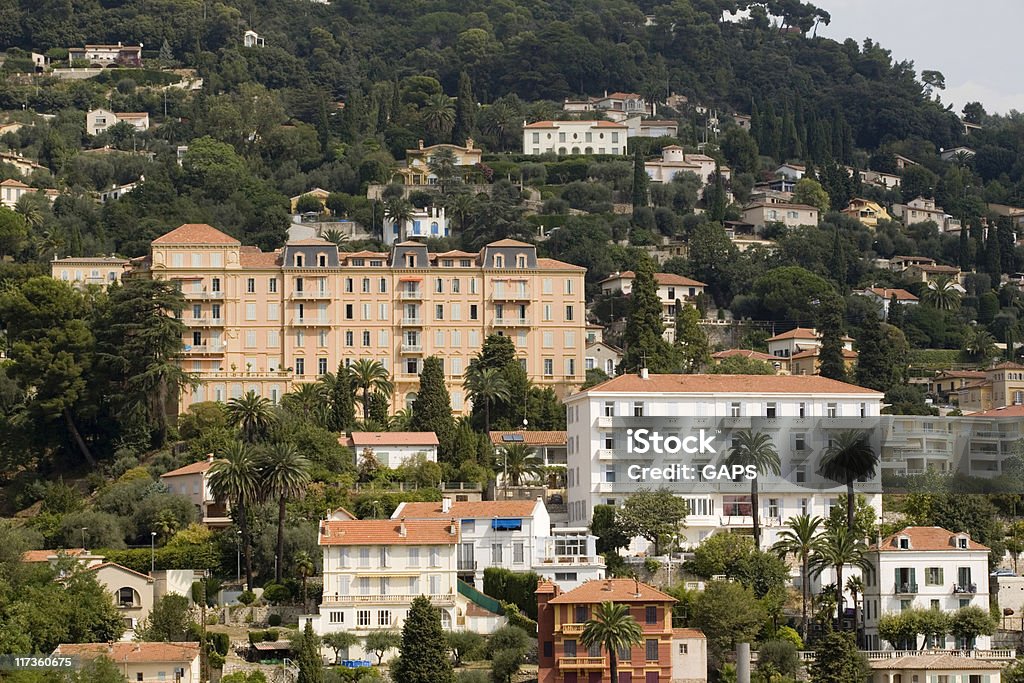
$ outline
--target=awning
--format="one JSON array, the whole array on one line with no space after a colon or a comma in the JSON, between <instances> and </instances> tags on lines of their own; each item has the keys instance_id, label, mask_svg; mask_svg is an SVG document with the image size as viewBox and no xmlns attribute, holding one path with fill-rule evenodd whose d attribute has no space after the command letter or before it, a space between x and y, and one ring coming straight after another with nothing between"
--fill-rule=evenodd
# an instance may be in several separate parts
<instances>
[{"instance_id":1,"label":"awning","mask_svg":"<svg viewBox=\"0 0 1024 683\"><path fill-rule=\"evenodd\" d=\"M399 278L399 282L420 282L424 279L422 277L414 276L404 276Z\"/></svg>"},{"instance_id":2,"label":"awning","mask_svg":"<svg viewBox=\"0 0 1024 683\"><path fill-rule=\"evenodd\" d=\"M502 530L511 531L522 530L522 519L516 518L514 519L510 518L508 519L496 519L492 520L492 529L501 531Z\"/></svg>"}]
</instances>

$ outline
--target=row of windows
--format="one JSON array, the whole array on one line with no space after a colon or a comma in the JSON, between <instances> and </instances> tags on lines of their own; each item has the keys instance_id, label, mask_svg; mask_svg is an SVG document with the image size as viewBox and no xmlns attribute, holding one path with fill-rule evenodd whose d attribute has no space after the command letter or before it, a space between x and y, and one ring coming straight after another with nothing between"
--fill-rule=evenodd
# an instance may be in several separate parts
<instances>
[{"instance_id":1,"label":"row of windows","mask_svg":"<svg viewBox=\"0 0 1024 683\"><path fill-rule=\"evenodd\" d=\"M410 595L416 595L423 591L419 575L398 577L369 577L365 576L355 577L344 575L339 578L339 595L345 596L352 595L388 595L396 593L406 593ZM442 593L442 576L437 574L424 576L427 590L431 594L436 595Z\"/></svg>"},{"instance_id":2,"label":"row of windows","mask_svg":"<svg viewBox=\"0 0 1024 683\"><path fill-rule=\"evenodd\" d=\"M371 566L371 557L375 557L377 562L376 566L383 567L390 567L393 553L390 547L380 546L374 554L369 546L356 549L340 548L340 568L349 568L353 563L357 563L360 568L367 568ZM416 546L409 546L404 549L405 558L408 566L419 567L421 560L421 548ZM441 556L440 549L436 547L422 549L422 559L430 561L428 566L435 567L441 566Z\"/></svg>"},{"instance_id":3,"label":"row of windows","mask_svg":"<svg viewBox=\"0 0 1024 683\"><path fill-rule=\"evenodd\" d=\"M649 662L655 662L659 660L659 639L646 639L644 645L645 660ZM573 639L563 640L563 657L578 657L578 652L582 647L577 647L577 641ZM601 643L596 643L587 649L585 657L601 657L603 652ZM631 647L619 648L617 655L620 662L629 662L632 658ZM545 656L551 657L551 641L545 641Z\"/></svg>"},{"instance_id":4,"label":"row of windows","mask_svg":"<svg viewBox=\"0 0 1024 683\"><path fill-rule=\"evenodd\" d=\"M745 404L741 402L730 402L728 409L728 417L758 417L775 418L782 415L777 402L768 402L763 405L763 413L761 404ZM634 401L626 406L626 412L620 412L615 401L605 401L601 408L601 416L606 417L626 416L643 417L648 413L645 402L641 401ZM843 415L850 410L835 402L830 402L825 405L824 417L831 418L856 416L861 417L867 417L867 403L862 402L855 408L856 414ZM813 409L805 402L798 403L795 417L804 418L811 416ZM572 423L579 420L579 406L575 405L567 411L568 422ZM698 417L703 417L706 410L706 404L697 405ZM750 411L752 405L754 413ZM802 446L796 450L803 450Z\"/></svg>"}]
</instances>

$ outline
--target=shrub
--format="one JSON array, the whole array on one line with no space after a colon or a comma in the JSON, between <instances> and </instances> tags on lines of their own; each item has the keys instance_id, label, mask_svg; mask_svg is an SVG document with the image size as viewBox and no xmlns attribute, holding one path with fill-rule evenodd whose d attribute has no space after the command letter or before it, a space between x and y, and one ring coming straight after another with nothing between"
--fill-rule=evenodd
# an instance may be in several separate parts
<instances>
[{"instance_id":1,"label":"shrub","mask_svg":"<svg viewBox=\"0 0 1024 683\"><path fill-rule=\"evenodd\" d=\"M280 626L282 622L282 618L280 614L275 613L271 613L268 617L268 625L272 627Z\"/></svg>"},{"instance_id":2,"label":"shrub","mask_svg":"<svg viewBox=\"0 0 1024 683\"><path fill-rule=\"evenodd\" d=\"M279 604L288 601L292 594L286 585L272 583L265 585L262 598L272 604Z\"/></svg>"},{"instance_id":3,"label":"shrub","mask_svg":"<svg viewBox=\"0 0 1024 683\"><path fill-rule=\"evenodd\" d=\"M248 590L241 593L237 598L238 602L242 604L247 606L252 604L256 600L256 596L254 592Z\"/></svg>"}]
</instances>

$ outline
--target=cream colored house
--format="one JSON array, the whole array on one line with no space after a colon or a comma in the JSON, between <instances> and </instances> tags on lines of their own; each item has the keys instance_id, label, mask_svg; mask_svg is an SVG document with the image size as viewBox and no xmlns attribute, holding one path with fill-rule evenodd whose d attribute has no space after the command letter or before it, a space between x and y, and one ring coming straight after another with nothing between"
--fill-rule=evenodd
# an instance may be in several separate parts
<instances>
[{"instance_id":1,"label":"cream colored house","mask_svg":"<svg viewBox=\"0 0 1024 683\"><path fill-rule=\"evenodd\" d=\"M357 467L367 452L371 453L383 468L397 468L420 456L431 462L437 462L439 442L435 432L352 432L349 436L340 438L338 442L352 450Z\"/></svg>"},{"instance_id":2,"label":"cream colored house","mask_svg":"<svg viewBox=\"0 0 1024 683\"><path fill-rule=\"evenodd\" d=\"M923 683L1000 683L1003 670L1014 657L1013 650L1001 651L995 650L972 657L965 657L957 654L934 651L917 652L911 651L893 653L892 657L868 659L871 672L870 683L912 683L916 681Z\"/></svg>"},{"instance_id":3,"label":"cream colored house","mask_svg":"<svg viewBox=\"0 0 1024 683\"><path fill-rule=\"evenodd\" d=\"M963 412L971 413L1024 404L1024 365L1010 362L1003 362L985 370L985 378L961 386L956 392L958 405Z\"/></svg>"},{"instance_id":4,"label":"cream colored house","mask_svg":"<svg viewBox=\"0 0 1024 683\"><path fill-rule=\"evenodd\" d=\"M140 132L148 130L150 126L149 114L145 112L114 112L101 108L88 111L86 115L86 130L89 135L99 135L118 123L127 122Z\"/></svg>"},{"instance_id":5,"label":"cream colored house","mask_svg":"<svg viewBox=\"0 0 1024 683\"><path fill-rule=\"evenodd\" d=\"M585 370L597 369L601 370L610 377L615 375L616 368L622 360L623 354L622 350L610 344L603 341L596 341L587 345L585 352Z\"/></svg>"},{"instance_id":6,"label":"cream colored house","mask_svg":"<svg viewBox=\"0 0 1024 683\"><path fill-rule=\"evenodd\" d=\"M104 289L114 283L120 281L130 267L130 260L112 257L67 257L51 261L51 277L71 284L80 288L87 285L95 285Z\"/></svg>"},{"instance_id":7,"label":"cream colored house","mask_svg":"<svg viewBox=\"0 0 1024 683\"><path fill-rule=\"evenodd\" d=\"M930 221L935 223L941 232L956 232L960 230L960 221L947 214L942 207L938 207L933 199L918 197L905 204L893 204L893 214L908 225Z\"/></svg>"},{"instance_id":8,"label":"cream colored house","mask_svg":"<svg viewBox=\"0 0 1024 683\"><path fill-rule=\"evenodd\" d=\"M773 336L766 340L769 354L781 364L780 369L783 373L802 374L816 374L813 372L796 373L791 363L792 359L807 351L815 351L821 347L821 338L816 329L798 327ZM853 352L853 338L844 335L842 339L844 352ZM816 354L800 358L816 359ZM806 370L810 366L802 365L801 367ZM844 353L844 360L849 361Z\"/></svg>"},{"instance_id":9,"label":"cream colored house","mask_svg":"<svg viewBox=\"0 0 1024 683\"><path fill-rule=\"evenodd\" d=\"M195 506L203 524L212 527L223 527L231 524L230 505L228 499L218 499L212 492L209 485L208 473L214 462L214 457L211 453L205 459L162 474L160 478L170 491L189 498Z\"/></svg>"},{"instance_id":10,"label":"cream colored house","mask_svg":"<svg viewBox=\"0 0 1024 683\"><path fill-rule=\"evenodd\" d=\"M83 548L70 548L68 549L46 550L31 550L23 553L21 561L27 563L40 563L47 562L52 566L62 559L70 558L88 568L104 563L105 557L94 554Z\"/></svg>"},{"instance_id":11,"label":"cream colored house","mask_svg":"<svg viewBox=\"0 0 1024 683\"><path fill-rule=\"evenodd\" d=\"M692 628L673 628L671 642L672 672L671 683L707 683L707 638L701 630Z\"/></svg>"},{"instance_id":12,"label":"cream colored house","mask_svg":"<svg viewBox=\"0 0 1024 683\"><path fill-rule=\"evenodd\" d=\"M440 144L424 146L424 140L419 140L417 149L406 149L406 166L397 170L392 177L392 182L408 186L437 186L438 178L431 168L437 153L444 150L451 151L455 166L459 168L460 173L468 169L474 168L477 164L482 163L482 150L474 146L474 139L468 138L464 146L449 144Z\"/></svg>"},{"instance_id":13,"label":"cream colored house","mask_svg":"<svg viewBox=\"0 0 1024 683\"><path fill-rule=\"evenodd\" d=\"M662 160L645 161L645 170L651 181L657 183L669 183L679 174L689 172L697 175L703 185L707 185L711 179L715 170L716 162L712 157L702 154L686 153L683 148L676 145L670 145L662 148ZM728 181L731 177L731 169L725 166L719 166L719 170L724 180Z\"/></svg>"},{"instance_id":14,"label":"cream colored house","mask_svg":"<svg viewBox=\"0 0 1024 683\"><path fill-rule=\"evenodd\" d=\"M13 165L16 170L24 176L29 175L37 171L41 171L48 170L43 166L36 162L22 156L20 152L4 152L0 154L0 163Z\"/></svg>"},{"instance_id":15,"label":"cream colored house","mask_svg":"<svg viewBox=\"0 0 1024 683\"><path fill-rule=\"evenodd\" d=\"M665 327L663 335L667 341L672 342L676 336L674 327L677 301L687 304L693 304L698 296L704 293L706 284L689 278L671 273L655 273L654 276L663 310L662 320ZM635 271L624 271L614 273L599 283L602 293L609 294L620 292L624 295L631 295Z\"/></svg>"},{"instance_id":16,"label":"cream colored house","mask_svg":"<svg viewBox=\"0 0 1024 683\"><path fill-rule=\"evenodd\" d=\"M90 567L89 571L94 572L99 583L103 585L110 594L123 620L126 629L122 639L130 641L149 616L154 606L154 580L151 576L139 573L116 563L106 562Z\"/></svg>"},{"instance_id":17,"label":"cream colored house","mask_svg":"<svg viewBox=\"0 0 1024 683\"><path fill-rule=\"evenodd\" d=\"M538 155L552 153L562 156L567 155L625 155L627 150L628 126L610 121L541 121L529 124L523 123L523 155Z\"/></svg>"},{"instance_id":18,"label":"cream colored house","mask_svg":"<svg viewBox=\"0 0 1024 683\"><path fill-rule=\"evenodd\" d=\"M120 41L116 44L87 44L83 47L68 47L68 59L72 62L81 60L89 62L91 66L105 67L117 64L125 66L141 66L141 60L142 44L136 45L124 45Z\"/></svg>"},{"instance_id":19,"label":"cream colored house","mask_svg":"<svg viewBox=\"0 0 1024 683\"><path fill-rule=\"evenodd\" d=\"M913 282L924 282L933 285L941 278L949 278L952 282L953 287L962 293L966 292L960 283L963 274L958 267L954 266L940 265L910 265L903 272L904 277Z\"/></svg>"},{"instance_id":20,"label":"cream colored house","mask_svg":"<svg viewBox=\"0 0 1024 683\"><path fill-rule=\"evenodd\" d=\"M900 288L872 287L868 287L863 290L857 290L854 293L868 298L880 306L884 316L888 317L890 305L895 301L896 305L905 306L911 306L919 304L919 298L907 290Z\"/></svg>"},{"instance_id":21,"label":"cream colored house","mask_svg":"<svg viewBox=\"0 0 1024 683\"><path fill-rule=\"evenodd\" d=\"M188 223L152 241L151 256L138 264L139 275L178 283L186 300L182 366L199 379L199 387L182 392L180 410L198 401L227 401L251 390L276 402L299 382L311 382L361 358L379 361L389 372L395 386L391 410L409 407L415 400L424 358L433 355L441 358L455 414L467 413L471 406L464 393L463 373L490 333L510 337L532 383L563 396L583 382L583 355L586 329L583 268L536 255L536 246L508 239L488 244L477 253L454 252L432 253L422 243L406 242L394 245L389 253L339 251L336 245L322 240L294 240L275 253L242 246L238 240L208 225Z\"/></svg>"},{"instance_id":22,"label":"cream colored house","mask_svg":"<svg viewBox=\"0 0 1024 683\"><path fill-rule=\"evenodd\" d=\"M200 668L200 643L132 642L107 643L61 644L54 650L53 655L77 656L84 660L106 657L111 660L128 681L146 683L202 683Z\"/></svg>"},{"instance_id":23,"label":"cream colored house","mask_svg":"<svg viewBox=\"0 0 1024 683\"><path fill-rule=\"evenodd\" d=\"M754 226L756 232L761 232L768 223L780 223L789 228L804 226L816 226L819 221L819 210L814 207L798 204L768 203L756 202L744 208L742 214L742 220Z\"/></svg>"},{"instance_id":24,"label":"cream colored house","mask_svg":"<svg viewBox=\"0 0 1024 683\"><path fill-rule=\"evenodd\" d=\"M850 204L840 212L845 215L849 216L857 220L867 227L877 227L879 220L891 221L891 217L884 207L871 200L860 198L855 198L850 201Z\"/></svg>"}]
</instances>

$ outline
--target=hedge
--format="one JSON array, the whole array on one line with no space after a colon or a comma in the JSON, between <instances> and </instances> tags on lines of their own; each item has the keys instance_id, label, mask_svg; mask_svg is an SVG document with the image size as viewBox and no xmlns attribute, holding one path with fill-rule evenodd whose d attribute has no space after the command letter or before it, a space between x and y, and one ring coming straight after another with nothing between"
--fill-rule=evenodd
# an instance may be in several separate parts
<instances>
[{"instance_id":1,"label":"hedge","mask_svg":"<svg viewBox=\"0 0 1024 683\"><path fill-rule=\"evenodd\" d=\"M491 567L484 570L484 593L504 603L514 604L533 621L537 616L537 606L535 593L540 576L534 572L516 572L501 568Z\"/></svg>"}]
</instances>

